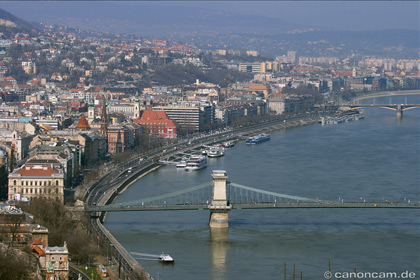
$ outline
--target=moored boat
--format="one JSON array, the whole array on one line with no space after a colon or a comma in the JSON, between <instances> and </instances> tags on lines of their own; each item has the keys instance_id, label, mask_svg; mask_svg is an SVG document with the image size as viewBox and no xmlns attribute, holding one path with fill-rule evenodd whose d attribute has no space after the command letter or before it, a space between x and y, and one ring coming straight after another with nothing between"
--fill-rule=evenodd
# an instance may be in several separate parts
<instances>
[{"instance_id":1,"label":"moored boat","mask_svg":"<svg viewBox=\"0 0 420 280\"><path fill-rule=\"evenodd\" d=\"M225 148L229 148L234 146L234 143L232 142L226 142L221 145Z\"/></svg>"},{"instance_id":2,"label":"moored boat","mask_svg":"<svg viewBox=\"0 0 420 280\"><path fill-rule=\"evenodd\" d=\"M220 146L212 146L207 152L207 156L210 157L220 157L224 155L224 148Z\"/></svg>"},{"instance_id":3,"label":"moored boat","mask_svg":"<svg viewBox=\"0 0 420 280\"><path fill-rule=\"evenodd\" d=\"M247 138L246 140L246 144L257 144L262 142L269 141L271 137L270 134L259 134L259 135Z\"/></svg>"},{"instance_id":4,"label":"moored boat","mask_svg":"<svg viewBox=\"0 0 420 280\"><path fill-rule=\"evenodd\" d=\"M185 168L187 164L188 158L182 158L180 162L175 166L178 168Z\"/></svg>"},{"instance_id":5,"label":"moored boat","mask_svg":"<svg viewBox=\"0 0 420 280\"><path fill-rule=\"evenodd\" d=\"M205 156L191 156L187 163L185 167L185 170L199 170L206 167L207 165L207 157Z\"/></svg>"}]
</instances>

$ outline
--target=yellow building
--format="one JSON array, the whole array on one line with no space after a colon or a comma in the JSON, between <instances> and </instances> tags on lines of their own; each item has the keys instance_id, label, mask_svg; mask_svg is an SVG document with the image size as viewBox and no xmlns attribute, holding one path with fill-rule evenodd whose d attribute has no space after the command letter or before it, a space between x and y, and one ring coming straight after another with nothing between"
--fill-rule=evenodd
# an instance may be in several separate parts
<instances>
[{"instance_id":1,"label":"yellow building","mask_svg":"<svg viewBox=\"0 0 420 280\"><path fill-rule=\"evenodd\" d=\"M64 173L62 169L54 168L50 165L33 165L25 166L25 165L9 174L9 185L8 200L18 200L28 201L37 197L44 197L54 199L61 202L64 202Z\"/></svg>"},{"instance_id":2,"label":"yellow building","mask_svg":"<svg viewBox=\"0 0 420 280\"><path fill-rule=\"evenodd\" d=\"M239 71L243 72L262 73L271 72L275 72L279 71L279 63L275 61L276 62L271 62L251 63L247 63L239 64Z\"/></svg>"}]
</instances>

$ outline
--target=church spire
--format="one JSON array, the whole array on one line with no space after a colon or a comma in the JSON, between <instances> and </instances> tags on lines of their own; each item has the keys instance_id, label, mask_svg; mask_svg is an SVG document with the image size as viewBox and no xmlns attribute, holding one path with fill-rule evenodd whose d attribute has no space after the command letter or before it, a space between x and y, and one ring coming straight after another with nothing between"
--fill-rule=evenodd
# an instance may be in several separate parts
<instances>
[{"instance_id":1,"label":"church spire","mask_svg":"<svg viewBox=\"0 0 420 280\"><path fill-rule=\"evenodd\" d=\"M107 136L108 118L107 113L107 109L108 103L107 96L108 95L104 94L104 99L102 107L101 122L101 131L103 135Z\"/></svg>"},{"instance_id":2,"label":"church spire","mask_svg":"<svg viewBox=\"0 0 420 280\"><path fill-rule=\"evenodd\" d=\"M93 93L90 93L89 101L88 106L88 121L92 124L94 122L95 118L95 113L94 100Z\"/></svg>"},{"instance_id":3,"label":"church spire","mask_svg":"<svg viewBox=\"0 0 420 280\"><path fill-rule=\"evenodd\" d=\"M90 94L88 106L90 107L94 107L94 102L93 93L91 92Z\"/></svg>"},{"instance_id":4,"label":"church spire","mask_svg":"<svg viewBox=\"0 0 420 280\"><path fill-rule=\"evenodd\" d=\"M136 91L136 93L134 101L134 106L133 119L139 119L141 114L140 103L138 91Z\"/></svg>"}]
</instances>

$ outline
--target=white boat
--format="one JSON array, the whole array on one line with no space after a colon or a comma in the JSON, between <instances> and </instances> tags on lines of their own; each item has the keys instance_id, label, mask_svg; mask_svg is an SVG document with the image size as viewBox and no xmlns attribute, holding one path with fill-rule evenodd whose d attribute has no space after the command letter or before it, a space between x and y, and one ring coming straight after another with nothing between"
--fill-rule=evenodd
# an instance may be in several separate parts
<instances>
[{"instance_id":1,"label":"white boat","mask_svg":"<svg viewBox=\"0 0 420 280\"><path fill-rule=\"evenodd\" d=\"M176 167L179 168L185 168L187 164L188 159L186 158L182 158L180 162L178 163L177 163Z\"/></svg>"},{"instance_id":2,"label":"white boat","mask_svg":"<svg viewBox=\"0 0 420 280\"><path fill-rule=\"evenodd\" d=\"M174 260L170 255L166 254L164 254L162 253L159 257L159 261L164 262L174 262Z\"/></svg>"},{"instance_id":3,"label":"white boat","mask_svg":"<svg viewBox=\"0 0 420 280\"><path fill-rule=\"evenodd\" d=\"M234 146L234 143L230 142L226 142L221 145L225 148L229 148Z\"/></svg>"},{"instance_id":4,"label":"white boat","mask_svg":"<svg viewBox=\"0 0 420 280\"><path fill-rule=\"evenodd\" d=\"M224 148L220 146L212 146L207 152L207 156L210 157L220 157L224 155Z\"/></svg>"},{"instance_id":5,"label":"white boat","mask_svg":"<svg viewBox=\"0 0 420 280\"><path fill-rule=\"evenodd\" d=\"M205 156L191 156L186 165L185 170L199 170L207 166L207 157Z\"/></svg>"}]
</instances>

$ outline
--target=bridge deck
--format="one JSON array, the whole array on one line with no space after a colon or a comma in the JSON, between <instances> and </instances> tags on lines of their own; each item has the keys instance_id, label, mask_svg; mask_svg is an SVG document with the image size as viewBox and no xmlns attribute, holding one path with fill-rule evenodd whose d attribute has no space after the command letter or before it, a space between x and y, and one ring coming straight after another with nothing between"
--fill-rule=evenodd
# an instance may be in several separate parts
<instances>
[{"instance_id":1,"label":"bridge deck","mask_svg":"<svg viewBox=\"0 0 420 280\"><path fill-rule=\"evenodd\" d=\"M338 202L321 202L317 203L309 202L294 202L289 203L242 203L232 204L225 208L221 207L209 209L209 205L205 204L189 204L167 205L149 205L125 206L123 205L119 206L113 205L112 207L106 206L89 207L85 209L85 211L92 212L100 212L105 211L109 212L120 211L154 211L177 210L215 210L228 211L231 209L264 209L287 208L399 208L420 209L420 203L415 202L411 203L403 202L346 202L342 203Z\"/></svg>"}]
</instances>

